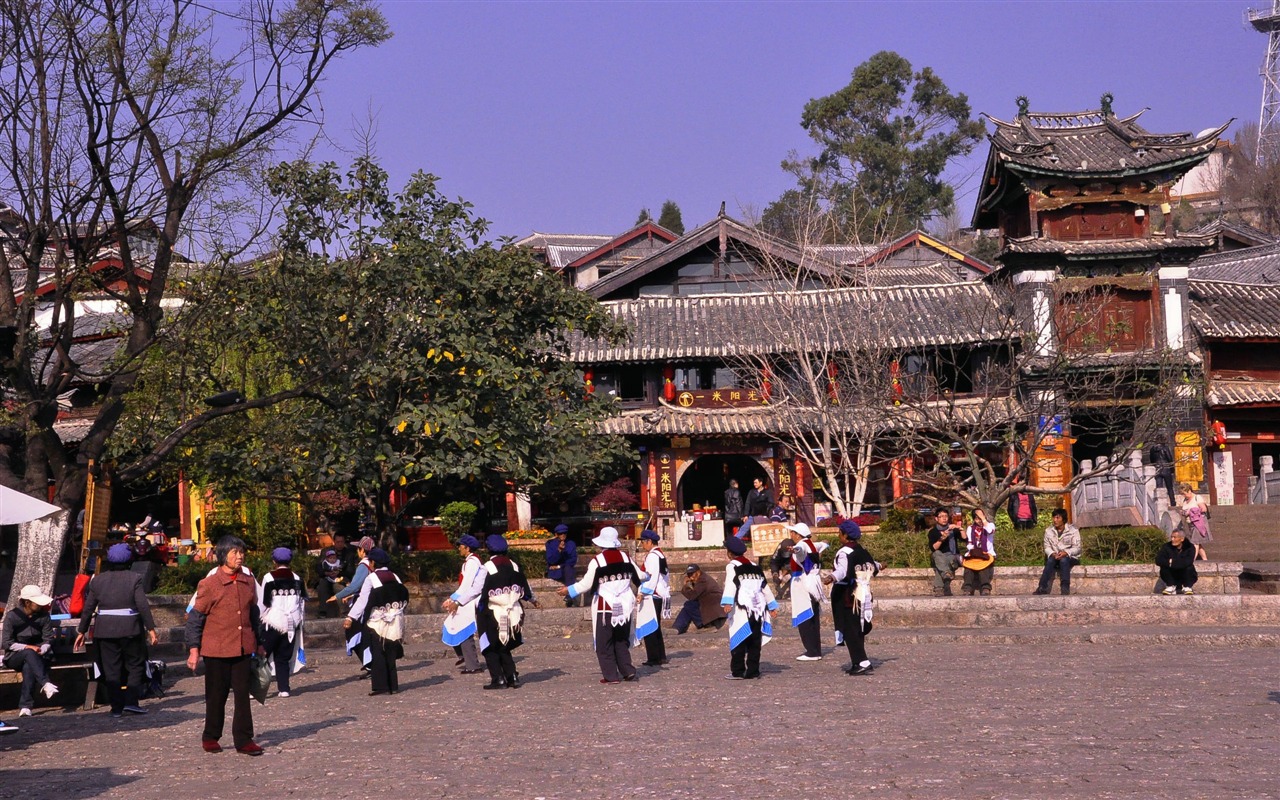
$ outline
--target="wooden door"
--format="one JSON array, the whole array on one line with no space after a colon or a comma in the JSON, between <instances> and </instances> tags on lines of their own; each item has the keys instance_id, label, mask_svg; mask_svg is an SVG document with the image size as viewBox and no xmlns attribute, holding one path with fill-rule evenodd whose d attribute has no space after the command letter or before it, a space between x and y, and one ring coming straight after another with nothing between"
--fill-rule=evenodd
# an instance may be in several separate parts
<instances>
[{"instance_id":1,"label":"wooden door","mask_svg":"<svg viewBox=\"0 0 1280 800\"><path fill-rule=\"evenodd\" d=\"M1249 480L1254 474L1252 445L1247 443L1233 443L1228 445L1232 458L1233 488L1233 496L1235 505L1248 505Z\"/></svg>"}]
</instances>

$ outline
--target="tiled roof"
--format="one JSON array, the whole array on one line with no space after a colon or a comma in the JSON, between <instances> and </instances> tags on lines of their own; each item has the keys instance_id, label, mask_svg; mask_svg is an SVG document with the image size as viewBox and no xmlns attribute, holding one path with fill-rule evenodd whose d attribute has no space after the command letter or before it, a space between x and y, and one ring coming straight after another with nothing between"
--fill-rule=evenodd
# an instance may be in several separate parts
<instances>
[{"instance_id":1,"label":"tiled roof","mask_svg":"<svg viewBox=\"0 0 1280 800\"><path fill-rule=\"evenodd\" d=\"M1218 218L1191 229L1189 233L1200 235L1211 235L1216 237L1220 234L1226 239L1245 243L1251 247L1275 243L1280 240L1274 236L1245 223Z\"/></svg>"},{"instance_id":2,"label":"tiled roof","mask_svg":"<svg viewBox=\"0 0 1280 800\"><path fill-rule=\"evenodd\" d=\"M630 436L712 436L735 435L775 435L785 433L791 425L807 416L806 409L789 408L784 405L729 409L683 409L665 403L657 407L630 410L602 422L599 429L601 433ZM940 413L962 425L989 424L994 413L1000 420L1021 414L1021 407L1009 398L987 398L975 397L940 402L919 407L903 406L891 410L902 428L908 428L933 418ZM816 426L818 416L814 413L813 418Z\"/></svg>"},{"instance_id":3,"label":"tiled roof","mask_svg":"<svg viewBox=\"0 0 1280 800\"><path fill-rule=\"evenodd\" d=\"M1257 404L1280 404L1280 382L1268 381L1212 380L1205 398L1210 407L1218 407Z\"/></svg>"},{"instance_id":4,"label":"tiled roof","mask_svg":"<svg viewBox=\"0 0 1280 800\"><path fill-rule=\"evenodd\" d=\"M1050 254L1082 259L1097 258L1108 258L1130 254L1139 255L1156 254L1169 251L1203 249L1213 245L1214 237L1180 234L1173 237L1156 237L1141 239L1128 239L1085 241L1068 241L1032 236L1007 239L1004 254Z\"/></svg>"},{"instance_id":5,"label":"tiled roof","mask_svg":"<svg viewBox=\"0 0 1280 800\"><path fill-rule=\"evenodd\" d=\"M557 269L561 269L585 255L595 250L596 246L589 245L581 246L559 245L548 245L545 249L548 264Z\"/></svg>"},{"instance_id":6,"label":"tiled roof","mask_svg":"<svg viewBox=\"0 0 1280 800\"><path fill-rule=\"evenodd\" d=\"M1205 255L1195 260L1190 266L1190 276L1192 280L1233 282L1247 284L1272 285L1280 283L1280 242L1250 248Z\"/></svg>"},{"instance_id":7,"label":"tiled roof","mask_svg":"<svg viewBox=\"0 0 1280 800\"><path fill-rule=\"evenodd\" d=\"M1005 166L1016 171L1081 176L1120 176L1138 174L1181 164L1191 164L1206 157L1213 149L1227 125L1197 133L1152 134L1135 122L1140 113L1123 119L1099 110L1066 114L1024 114L1009 122L987 116L995 125L995 132L989 137L994 149Z\"/></svg>"},{"instance_id":8,"label":"tiled roof","mask_svg":"<svg viewBox=\"0 0 1280 800\"><path fill-rule=\"evenodd\" d=\"M854 269L851 277L858 283L876 287L919 285L934 285L965 282L953 266L940 261L931 264L915 265L902 265L887 263L877 263Z\"/></svg>"},{"instance_id":9,"label":"tiled roof","mask_svg":"<svg viewBox=\"0 0 1280 800\"><path fill-rule=\"evenodd\" d=\"M611 240L613 236L606 234L560 234L534 232L516 241L513 245L541 249L551 246L584 246L592 248L597 247Z\"/></svg>"},{"instance_id":10,"label":"tiled roof","mask_svg":"<svg viewBox=\"0 0 1280 800\"><path fill-rule=\"evenodd\" d=\"M1255 285L1215 281L1191 280L1189 288L1191 307L1191 320L1202 336L1209 338L1280 338L1280 285Z\"/></svg>"},{"instance_id":11,"label":"tiled roof","mask_svg":"<svg viewBox=\"0 0 1280 800\"><path fill-rule=\"evenodd\" d=\"M55 421L53 428L54 432L64 444L76 443L83 440L91 428L94 420L90 418L80 418Z\"/></svg>"},{"instance_id":12,"label":"tiled roof","mask_svg":"<svg viewBox=\"0 0 1280 800\"><path fill-rule=\"evenodd\" d=\"M983 281L929 286L864 287L777 293L656 297L604 302L604 306L631 329L630 340L618 346L581 339L570 356L579 363L603 363L727 357L783 352L795 349L767 326L752 323L759 316L780 313L796 321L796 336L838 336L835 346L853 349L864 343L874 327L880 344L895 348L1001 340L1008 335L1009 323L996 290ZM872 315L883 323L841 325L840 320L868 320ZM802 327L807 320L813 325L808 331Z\"/></svg>"}]
</instances>

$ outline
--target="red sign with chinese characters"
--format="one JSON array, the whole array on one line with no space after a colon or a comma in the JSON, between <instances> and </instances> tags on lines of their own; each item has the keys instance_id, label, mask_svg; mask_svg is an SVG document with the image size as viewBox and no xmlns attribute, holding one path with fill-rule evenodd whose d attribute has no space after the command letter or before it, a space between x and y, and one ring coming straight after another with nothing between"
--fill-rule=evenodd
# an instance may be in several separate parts
<instances>
[{"instance_id":1,"label":"red sign with chinese characters","mask_svg":"<svg viewBox=\"0 0 1280 800\"><path fill-rule=\"evenodd\" d=\"M655 511L675 511L677 507L675 495L675 483L677 467L676 457L670 451L660 451L655 454L657 483Z\"/></svg>"},{"instance_id":2,"label":"red sign with chinese characters","mask_svg":"<svg viewBox=\"0 0 1280 800\"><path fill-rule=\"evenodd\" d=\"M674 403L681 408L728 408L765 405L767 401L759 390L752 388L728 388L722 389L689 390L678 392Z\"/></svg>"}]
</instances>

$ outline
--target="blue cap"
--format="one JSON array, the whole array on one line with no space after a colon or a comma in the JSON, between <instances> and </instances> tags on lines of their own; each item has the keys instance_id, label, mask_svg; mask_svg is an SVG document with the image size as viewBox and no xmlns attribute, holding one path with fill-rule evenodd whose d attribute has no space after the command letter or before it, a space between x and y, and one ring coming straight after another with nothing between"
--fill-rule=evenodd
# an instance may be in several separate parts
<instances>
[{"instance_id":1,"label":"blue cap","mask_svg":"<svg viewBox=\"0 0 1280 800\"><path fill-rule=\"evenodd\" d=\"M474 536L470 534L464 534L458 539L458 544L465 546L474 551L479 549L481 545L478 539Z\"/></svg>"},{"instance_id":2,"label":"blue cap","mask_svg":"<svg viewBox=\"0 0 1280 800\"><path fill-rule=\"evenodd\" d=\"M274 562L284 564L290 562L293 556L292 552L289 548L283 547L278 547L272 551L272 558Z\"/></svg>"},{"instance_id":3,"label":"blue cap","mask_svg":"<svg viewBox=\"0 0 1280 800\"><path fill-rule=\"evenodd\" d=\"M567 534L569 531L569 527L565 524L559 524L554 528L553 533L557 535L562 534Z\"/></svg>"},{"instance_id":4,"label":"blue cap","mask_svg":"<svg viewBox=\"0 0 1280 800\"><path fill-rule=\"evenodd\" d=\"M508 543L506 539L500 535L494 534L487 537L486 542L487 549L492 553L505 553L508 549Z\"/></svg>"},{"instance_id":5,"label":"blue cap","mask_svg":"<svg viewBox=\"0 0 1280 800\"><path fill-rule=\"evenodd\" d=\"M746 543L742 540L736 537L727 537L725 543L725 547L732 555L743 555L746 551Z\"/></svg>"},{"instance_id":6,"label":"blue cap","mask_svg":"<svg viewBox=\"0 0 1280 800\"><path fill-rule=\"evenodd\" d=\"M391 559L389 554L381 548L374 547L367 553L367 557L377 566L381 567L389 564Z\"/></svg>"},{"instance_id":7,"label":"blue cap","mask_svg":"<svg viewBox=\"0 0 1280 800\"><path fill-rule=\"evenodd\" d=\"M660 543L660 536L652 530L646 529L642 533L640 537L643 540L647 540L656 543Z\"/></svg>"},{"instance_id":8,"label":"blue cap","mask_svg":"<svg viewBox=\"0 0 1280 800\"><path fill-rule=\"evenodd\" d=\"M110 547L107 552L107 561L110 563L122 564L127 563L132 560L133 554L132 548L128 545L123 543L118 543Z\"/></svg>"},{"instance_id":9,"label":"blue cap","mask_svg":"<svg viewBox=\"0 0 1280 800\"><path fill-rule=\"evenodd\" d=\"M845 520L840 523L838 528L843 535L852 540L856 540L861 538L862 534L859 524L853 520Z\"/></svg>"}]
</instances>

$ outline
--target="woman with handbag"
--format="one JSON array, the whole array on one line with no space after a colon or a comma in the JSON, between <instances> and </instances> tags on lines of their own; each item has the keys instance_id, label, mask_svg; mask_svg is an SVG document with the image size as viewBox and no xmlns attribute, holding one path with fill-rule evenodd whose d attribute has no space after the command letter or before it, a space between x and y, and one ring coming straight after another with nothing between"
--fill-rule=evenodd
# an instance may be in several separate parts
<instances>
[{"instance_id":1,"label":"woman with handbag","mask_svg":"<svg viewBox=\"0 0 1280 800\"><path fill-rule=\"evenodd\" d=\"M1179 487L1179 503L1184 519L1188 524L1189 540L1196 550L1196 560L1207 560L1207 554L1203 545L1213 540L1208 524L1208 508L1204 499L1196 494L1191 484L1183 482Z\"/></svg>"}]
</instances>

